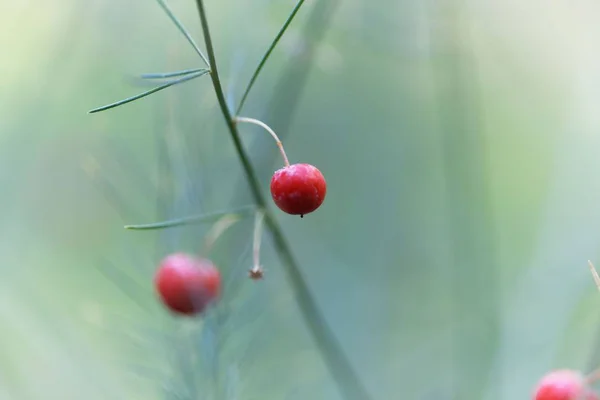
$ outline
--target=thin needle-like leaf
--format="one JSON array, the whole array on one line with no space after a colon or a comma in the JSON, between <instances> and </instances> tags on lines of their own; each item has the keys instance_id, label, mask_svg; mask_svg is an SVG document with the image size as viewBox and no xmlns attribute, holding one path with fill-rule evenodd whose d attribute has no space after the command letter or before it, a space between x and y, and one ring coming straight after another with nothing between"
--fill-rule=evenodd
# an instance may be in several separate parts
<instances>
[{"instance_id":1,"label":"thin needle-like leaf","mask_svg":"<svg viewBox=\"0 0 600 400\"><path fill-rule=\"evenodd\" d=\"M124 229L135 230L148 230L161 229L185 225L204 223L216 220L227 215L234 217L240 217L251 214L250 213L257 208L254 206L248 206L237 209L223 212L218 212L207 214L203 214L175 219L155 223L134 225L126 225Z\"/></svg>"},{"instance_id":2,"label":"thin needle-like leaf","mask_svg":"<svg viewBox=\"0 0 600 400\"><path fill-rule=\"evenodd\" d=\"M90 110L89 113L94 113L114 108L137 100L150 95L159 91L178 84L197 78L206 74L209 70L204 70L195 74L191 74L182 78L171 81L155 88L134 96L100 107Z\"/></svg>"},{"instance_id":3,"label":"thin needle-like leaf","mask_svg":"<svg viewBox=\"0 0 600 400\"><path fill-rule=\"evenodd\" d=\"M210 68L210 64L207 58L198 46L193 39L190 34L180 21L174 14L164 0L157 0L158 3L171 20L185 37L195 50L202 59L205 64Z\"/></svg>"},{"instance_id":4,"label":"thin needle-like leaf","mask_svg":"<svg viewBox=\"0 0 600 400\"><path fill-rule=\"evenodd\" d=\"M204 68L195 68L193 69L189 69L177 71L162 73L147 73L140 76L141 79L161 79L177 77L191 74L201 72L209 73L209 70Z\"/></svg>"},{"instance_id":5,"label":"thin needle-like leaf","mask_svg":"<svg viewBox=\"0 0 600 400\"><path fill-rule=\"evenodd\" d=\"M305 0L298 0L296 5L290 14L271 44L266 52L263 56L261 60L253 74L246 88L242 97L239 105L236 111L236 115L239 115L242 109L247 97L257 78L262 69L272 52L299 10Z\"/></svg>"}]
</instances>

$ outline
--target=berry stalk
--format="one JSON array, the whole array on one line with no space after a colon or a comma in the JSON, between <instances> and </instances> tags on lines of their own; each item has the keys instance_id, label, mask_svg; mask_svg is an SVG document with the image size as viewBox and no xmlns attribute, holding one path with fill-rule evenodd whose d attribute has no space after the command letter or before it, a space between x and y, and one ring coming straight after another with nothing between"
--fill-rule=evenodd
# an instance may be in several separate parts
<instances>
[{"instance_id":1,"label":"berry stalk","mask_svg":"<svg viewBox=\"0 0 600 400\"><path fill-rule=\"evenodd\" d=\"M290 164L282 143L277 135L268 125L261 121L253 118L241 117L239 116L234 118L236 122L244 122L254 124L259 126L263 128L272 136L276 143L278 147L282 157L284 161L285 167L291 166Z\"/></svg>"},{"instance_id":2,"label":"berry stalk","mask_svg":"<svg viewBox=\"0 0 600 400\"><path fill-rule=\"evenodd\" d=\"M254 280L262 279L264 272L260 263L260 250L262 234L262 229L264 217L264 213L260 211L257 211L255 219L254 231L253 236L253 265L249 272L250 278Z\"/></svg>"},{"instance_id":3,"label":"berry stalk","mask_svg":"<svg viewBox=\"0 0 600 400\"><path fill-rule=\"evenodd\" d=\"M596 286L600 292L600 276L599 276L597 271L594 266L590 260L588 260L588 265Z\"/></svg>"}]
</instances>

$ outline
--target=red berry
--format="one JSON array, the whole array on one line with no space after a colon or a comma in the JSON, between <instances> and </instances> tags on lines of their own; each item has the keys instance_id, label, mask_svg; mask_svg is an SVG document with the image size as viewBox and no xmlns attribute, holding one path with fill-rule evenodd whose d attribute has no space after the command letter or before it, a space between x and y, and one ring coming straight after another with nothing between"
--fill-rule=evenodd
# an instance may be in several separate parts
<instances>
[{"instance_id":1,"label":"red berry","mask_svg":"<svg viewBox=\"0 0 600 400\"><path fill-rule=\"evenodd\" d=\"M277 206L283 211L289 214L302 216L316 210L323 202L325 198L327 189L324 177L320 171L315 167L309 164L294 164L278 170L273 175L270 186L272 198Z\"/></svg>"},{"instance_id":2,"label":"red berry","mask_svg":"<svg viewBox=\"0 0 600 400\"><path fill-rule=\"evenodd\" d=\"M551 372L546 375L539 381L535 391L534 400L592 400L598 397L587 388L584 376L580 373L576 371L562 369L564 370L556 370Z\"/></svg>"},{"instance_id":3,"label":"red berry","mask_svg":"<svg viewBox=\"0 0 600 400\"><path fill-rule=\"evenodd\" d=\"M186 315L193 315L203 312L209 304L220 295L220 273L210 260L199 258L183 253L174 253L163 259L155 276L155 287L163 303L174 313Z\"/></svg>"}]
</instances>

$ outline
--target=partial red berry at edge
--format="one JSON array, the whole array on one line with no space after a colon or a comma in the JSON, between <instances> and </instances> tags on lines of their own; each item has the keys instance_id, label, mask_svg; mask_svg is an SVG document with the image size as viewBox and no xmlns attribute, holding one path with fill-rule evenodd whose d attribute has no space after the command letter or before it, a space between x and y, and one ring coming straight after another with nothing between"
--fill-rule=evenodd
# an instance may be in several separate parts
<instances>
[{"instance_id":1,"label":"partial red berry at edge","mask_svg":"<svg viewBox=\"0 0 600 400\"><path fill-rule=\"evenodd\" d=\"M289 214L302 216L311 213L320 207L324 200L327 192L327 187L325 179L321 172L315 167L309 164L294 164L277 170L273 175L270 186L272 198L276 205L283 211Z\"/></svg>"},{"instance_id":2,"label":"partial red berry at edge","mask_svg":"<svg viewBox=\"0 0 600 400\"><path fill-rule=\"evenodd\" d=\"M562 369L553 371L544 376L538 383L533 398L535 400L594 400L598 399L597 395L588 388L583 375L578 371Z\"/></svg>"},{"instance_id":3,"label":"partial red berry at edge","mask_svg":"<svg viewBox=\"0 0 600 400\"><path fill-rule=\"evenodd\" d=\"M191 316L201 313L219 296L221 288L221 279L219 271L210 260L195 257L191 255L182 253L174 253L163 259L160 264L155 276L155 288L163 304L176 314Z\"/></svg>"}]
</instances>

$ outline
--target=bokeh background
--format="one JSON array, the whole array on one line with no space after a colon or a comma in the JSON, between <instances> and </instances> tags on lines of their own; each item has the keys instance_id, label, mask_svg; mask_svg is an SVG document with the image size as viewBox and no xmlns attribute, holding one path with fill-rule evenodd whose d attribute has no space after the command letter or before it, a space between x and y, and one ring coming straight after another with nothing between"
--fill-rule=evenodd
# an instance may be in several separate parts
<instances>
[{"instance_id":1,"label":"bokeh background","mask_svg":"<svg viewBox=\"0 0 600 400\"><path fill-rule=\"evenodd\" d=\"M321 209L301 220L275 210L317 301L373 399L526 399L540 376L552 368L565 367L589 371L600 365L600 297L588 272L587 259L600 262L600 150L600 23L600 4L595 1L437 0L328 1L307 1L269 61L248 100L243 115L262 119L281 135L291 161L317 164L328 180L328 198ZM235 225L219 241L211 255L226 277L225 295L220 305L202 320L186 321L170 317L156 301L151 280L158 261L171 250L198 252L209 225L148 232L125 231L122 225L230 209L252 201L207 76L114 110L91 115L86 111L148 89L136 74L201 67L201 61L154 1L1 1L0 124L0 322L0 399L37 399L339 399L339 393L301 317L288 281L266 234L261 256L268 278L258 283L245 279L251 260L252 218ZM296 2L292 1L206 0L219 66L229 101L236 104L259 59ZM242 137L267 191L270 174L282 164L272 140L257 127L242 126ZM170 5L201 44L198 13L192 0L171 0Z\"/></svg>"}]
</instances>

